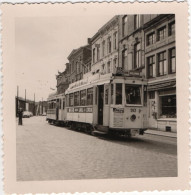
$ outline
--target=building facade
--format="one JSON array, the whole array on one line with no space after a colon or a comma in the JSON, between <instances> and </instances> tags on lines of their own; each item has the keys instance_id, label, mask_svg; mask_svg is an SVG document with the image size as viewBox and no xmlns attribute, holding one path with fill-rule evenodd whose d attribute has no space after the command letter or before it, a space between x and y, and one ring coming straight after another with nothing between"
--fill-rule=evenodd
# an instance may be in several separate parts
<instances>
[{"instance_id":1,"label":"building facade","mask_svg":"<svg viewBox=\"0 0 191 195\"><path fill-rule=\"evenodd\" d=\"M101 28L99 30L91 39L92 51L92 69L91 71L93 75L99 74L104 75L111 75L116 72L116 68L118 67L118 28L119 16L115 16L109 21Z\"/></svg>"},{"instance_id":2,"label":"building facade","mask_svg":"<svg viewBox=\"0 0 191 195\"><path fill-rule=\"evenodd\" d=\"M147 88L147 118L148 128L156 129L166 131L176 131L176 57L175 34L175 16L171 14L149 14L147 15L120 15L119 20L119 64L124 74L131 75L138 75L147 78L148 83Z\"/></svg>"},{"instance_id":3,"label":"building facade","mask_svg":"<svg viewBox=\"0 0 191 195\"><path fill-rule=\"evenodd\" d=\"M144 32L145 42L145 58L146 76L148 80L148 88L147 86L148 94L148 124L149 128L155 128L160 130L169 131L176 131L177 127L176 118L177 118L176 111L176 56L175 33L175 15L171 14L167 14L163 15L157 15L154 17L145 16L146 20L143 28Z\"/></svg>"},{"instance_id":4,"label":"building facade","mask_svg":"<svg viewBox=\"0 0 191 195\"><path fill-rule=\"evenodd\" d=\"M103 80L110 77L113 75L118 75L138 77L143 79L147 79L147 86L144 90L144 103L147 108L147 124L148 128L166 131L172 131L176 132L176 57L175 34L175 16L172 14L147 14L143 15L119 15L115 16L99 29L92 38L88 39L88 45L73 50L68 57L69 63L66 64L66 68L64 72L57 75L57 84L58 94L64 92L70 84L83 79L86 82L91 82L94 80Z\"/></svg>"},{"instance_id":5,"label":"building facade","mask_svg":"<svg viewBox=\"0 0 191 195\"><path fill-rule=\"evenodd\" d=\"M64 71L61 73L59 71L57 76L56 74L57 84L57 94L60 94L65 92L69 85L70 81L70 67L69 63L66 63L66 67Z\"/></svg>"},{"instance_id":6,"label":"building facade","mask_svg":"<svg viewBox=\"0 0 191 195\"><path fill-rule=\"evenodd\" d=\"M84 74L88 71L88 70L87 66L89 61L91 61L91 47L88 43L88 45L73 50L68 57L70 69L70 83L73 83L82 79Z\"/></svg>"},{"instance_id":7,"label":"building facade","mask_svg":"<svg viewBox=\"0 0 191 195\"><path fill-rule=\"evenodd\" d=\"M124 74L131 75L143 76L145 79L145 67L144 60L145 56L144 49L144 41L145 43L144 37L144 33L142 29L142 28L144 21L144 15L120 15L119 30L119 66L122 70Z\"/></svg>"}]
</instances>

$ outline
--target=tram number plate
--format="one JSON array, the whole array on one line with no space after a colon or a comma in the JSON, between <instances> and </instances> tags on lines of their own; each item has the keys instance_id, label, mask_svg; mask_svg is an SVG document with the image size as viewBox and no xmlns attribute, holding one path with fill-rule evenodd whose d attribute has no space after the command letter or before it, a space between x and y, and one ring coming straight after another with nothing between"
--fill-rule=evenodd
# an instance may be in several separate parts
<instances>
[{"instance_id":1,"label":"tram number plate","mask_svg":"<svg viewBox=\"0 0 191 195\"><path fill-rule=\"evenodd\" d=\"M132 112L136 112L136 109L135 108L131 108L130 111Z\"/></svg>"}]
</instances>

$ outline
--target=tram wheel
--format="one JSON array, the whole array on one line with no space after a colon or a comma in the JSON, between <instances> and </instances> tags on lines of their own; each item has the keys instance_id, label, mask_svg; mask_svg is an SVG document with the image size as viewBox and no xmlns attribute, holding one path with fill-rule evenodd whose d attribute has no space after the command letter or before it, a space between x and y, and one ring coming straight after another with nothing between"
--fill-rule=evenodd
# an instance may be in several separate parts
<instances>
[{"instance_id":1,"label":"tram wheel","mask_svg":"<svg viewBox=\"0 0 191 195\"><path fill-rule=\"evenodd\" d=\"M85 131L87 133L90 135L94 136L95 135L94 131L94 127L91 125L87 125Z\"/></svg>"}]
</instances>

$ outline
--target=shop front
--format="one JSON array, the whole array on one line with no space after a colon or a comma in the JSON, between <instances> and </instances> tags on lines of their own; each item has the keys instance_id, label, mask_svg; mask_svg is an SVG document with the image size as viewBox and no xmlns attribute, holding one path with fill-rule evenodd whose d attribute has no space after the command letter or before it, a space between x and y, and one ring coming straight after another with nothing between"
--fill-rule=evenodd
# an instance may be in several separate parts
<instances>
[{"instance_id":1,"label":"shop front","mask_svg":"<svg viewBox=\"0 0 191 195\"><path fill-rule=\"evenodd\" d=\"M177 128L177 118L176 97L176 84L175 80L171 81L157 83L153 83L148 85L148 124L149 128L165 131L167 131L176 132Z\"/></svg>"}]
</instances>

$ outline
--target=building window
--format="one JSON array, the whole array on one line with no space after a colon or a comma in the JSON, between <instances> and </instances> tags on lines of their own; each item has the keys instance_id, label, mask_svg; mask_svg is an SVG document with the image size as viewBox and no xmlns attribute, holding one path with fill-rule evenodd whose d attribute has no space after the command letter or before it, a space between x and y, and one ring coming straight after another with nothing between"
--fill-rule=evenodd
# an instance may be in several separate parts
<instances>
[{"instance_id":1,"label":"building window","mask_svg":"<svg viewBox=\"0 0 191 195\"><path fill-rule=\"evenodd\" d=\"M113 45L115 51L117 48L117 33L116 31L113 35Z\"/></svg>"},{"instance_id":2,"label":"building window","mask_svg":"<svg viewBox=\"0 0 191 195\"><path fill-rule=\"evenodd\" d=\"M163 53L159 53L158 56L158 75L160 76L168 74L167 73L167 63L166 56L166 52L161 52Z\"/></svg>"},{"instance_id":3,"label":"building window","mask_svg":"<svg viewBox=\"0 0 191 195\"><path fill-rule=\"evenodd\" d=\"M135 15L134 18L134 28L135 30L139 28L140 26L140 15Z\"/></svg>"},{"instance_id":4,"label":"building window","mask_svg":"<svg viewBox=\"0 0 191 195\"><path fill-rule=\"evenodd\" d=\"M102 64L102 73L105 74L105 64Z\"/></svg>"},{"instance_id":5,"label":"building window","mask_svg":"<svg viewBox=\"0 0 191 195\"><path fill-rule=\"evenodd\" d=\"M127 33L127 26L128 22L127 24L128 18L126 14L122 19L122 36L125 36Z\"/></svg>"},{"instance_id":6,"label":"building window","mask_svg":"<svg viewBox=\"0 0 191 195\"><path fill-rule=\"evenodd\" d=\"M157 41L161 41L161 40L165 39L166 33L166 26L163 27L159 29L158 28L157 35Z\"/></svg>"},{"instance_id":7,"label":"building window","mask_svg":"<svg viewBox=\"0 0 191 195\"><path fill-rule=\"evenodd\" d=\"M153 33L155 32L151 33L148 35L147 36L147 46L154 44L155 37L155 33Z\"/></svg>"},{"instance_id":8,"label":"building window","mask_svg":"<svg viewBox=\"0 0 191 195\"><path fill-rule=\"evenodd\" d=\"M116 83L116 105L122 104L122 83Z\"/></svg>"},{"instance_id":9,"label":"building window","mask_svg":"<svg viewBox=\"0 0 191 195\"><path fill-rule=\"evenodd\" d=\"M135 44L134 49L134 67L135 69L141 67L141 45L142 44L139 43Z\"/></svg>"},{"instance_id":10,"label":"building window","mask_svg":"<svg viewBox=\"0 0 191 195\"><path fill-rule=\"evenodd\" d=\"M127 49L126 49L122 51L122 64L123 70L127 65L128 61L127 60Z\"/></svg>"},{"instance_id":11,"label":"building window","mask_svg":"<svg viewBox=\"0 0 191 195\"><path fill-rule=\"evenodd\" d=\"M149 99L155 99L155 91L150 91L149 94Z\"/></svg>"},{"instance_id":12,"label":"building window","mask_svg":"<svg viewBox=\"0 0 191 195\"><path fill-rule=\"evenodd\" d=\"M73 94L69 94L69 106L73 106L74 104L74 99Z\"/></svg>"},{"instance_id":13,"label":"building window","mask_svg":"<svg viewBox=\"0 0 191 195\"><path fill-rule=\"evenodd\" d=\"M87 105L93 105L93 88L89 88L88 90L87 88Z\"/></svg>"},{"instance_id":14,"label":"building window","mask_svg":"<svg viewBox=\"0 0 191 195\"><path fill-rule=\"evenodd\" d=\"M169 25L169 36L174 35L175 35L175 22L171 22Z\"/></svg>"},{"instance_id":15,"label":"building window","mask_svg":"<svg viewBox=\"0 0 191 195\"><path fill-rule=\"evenodd\" d=\"M107 73L110 73L111 71L110 61L108 61L107 64Z\"/></svg>"},{"instance_id":16,"label":"building window","mask_svg":"<svg viewBox=\"0 0 191 195\"><path fill-rule=\"evenodd\" d=\"M95 63L95 47L93 50L93 63Z\"/></svg>"},{"instance_id":17,"label":"building window","mask_svg":"<svg viewBox=\"0 0 191 195\"><path fill-rule=\"evenodd\" d=\"M74 95L74 106L79 106L79 100L80 100L79 96L79 92L75 92Z\"/></svg>"},{"instance_id":18,"label":"building window","mask_svg":"<svg viewBox=\"0 0 191 195\"><path fill-rule=\"evenodd\" d=\"M148 66L147 65L148 71L148 78L151 78L155 76L155 56L151 56L147 58L147 62Z\"/></svg>"},{"instance_id":19,"label":"building window","mask_svg":"<svg viewBox=\"0 0 191 195\"><path fill-rule=\"evenodd\" d=\"M113 65L114 71L116 69L117 65L117 59L116 57L113 61Z\"/></svg>"},{"instance_id":20,"label":"building window","mask_svg":"<svg viewBox=\"0 0 191 195\"><path fill-rule=\"evenodd\" d=\"M111 53L111 37L108 37L108 53Z\"/></svg>"},{"instance_id":21,"label":"building window","mask_svg":"<svg viewBox=\"0 0 191 195\"><path fill-rule=\"evenodd\" d=\"M105 41L103 41L102 44L102 55L104 58L105 52Z\"/></svg>"},{"instance_id":22,"label":"building window","mask_svg":"<svg viewBox=\"0 0 191 195\"><path fill-rule=\"evenodd\" d=\"M81 106L85 106L86 104L86 90L82 90L81 92L80 90L80 104Z\"/></svg>"},{"instance_id":23,"label":"building window","mask_svg":"<svg viewBox=\"0 0 191 195\"><path fill-rule=\"evenodd\" d=\"M100 58L100 46L97 46L97 62Z\"/></svg>"},{"instance_id":24,"label":"building window","mask_svg":"<svg viewBox=\"0 0 191 195\"><path fill-rule=\"evenodd\" d=\"M171 49L169 51L170 67L170 73L175 73L176 71L176 52L175 48Z\"/></svg>"},{"instance_id":25,"label":"building window","mask_svg":"<svg viewBox=\"0 0 191 195\"><path fill-rule=\"evenodd\" d=\"M161 101L161 113L160 117L165 118L176 118L176 95L168 95L166 96L162 96L160 97Z\"/></svg>"}]
</instances>

